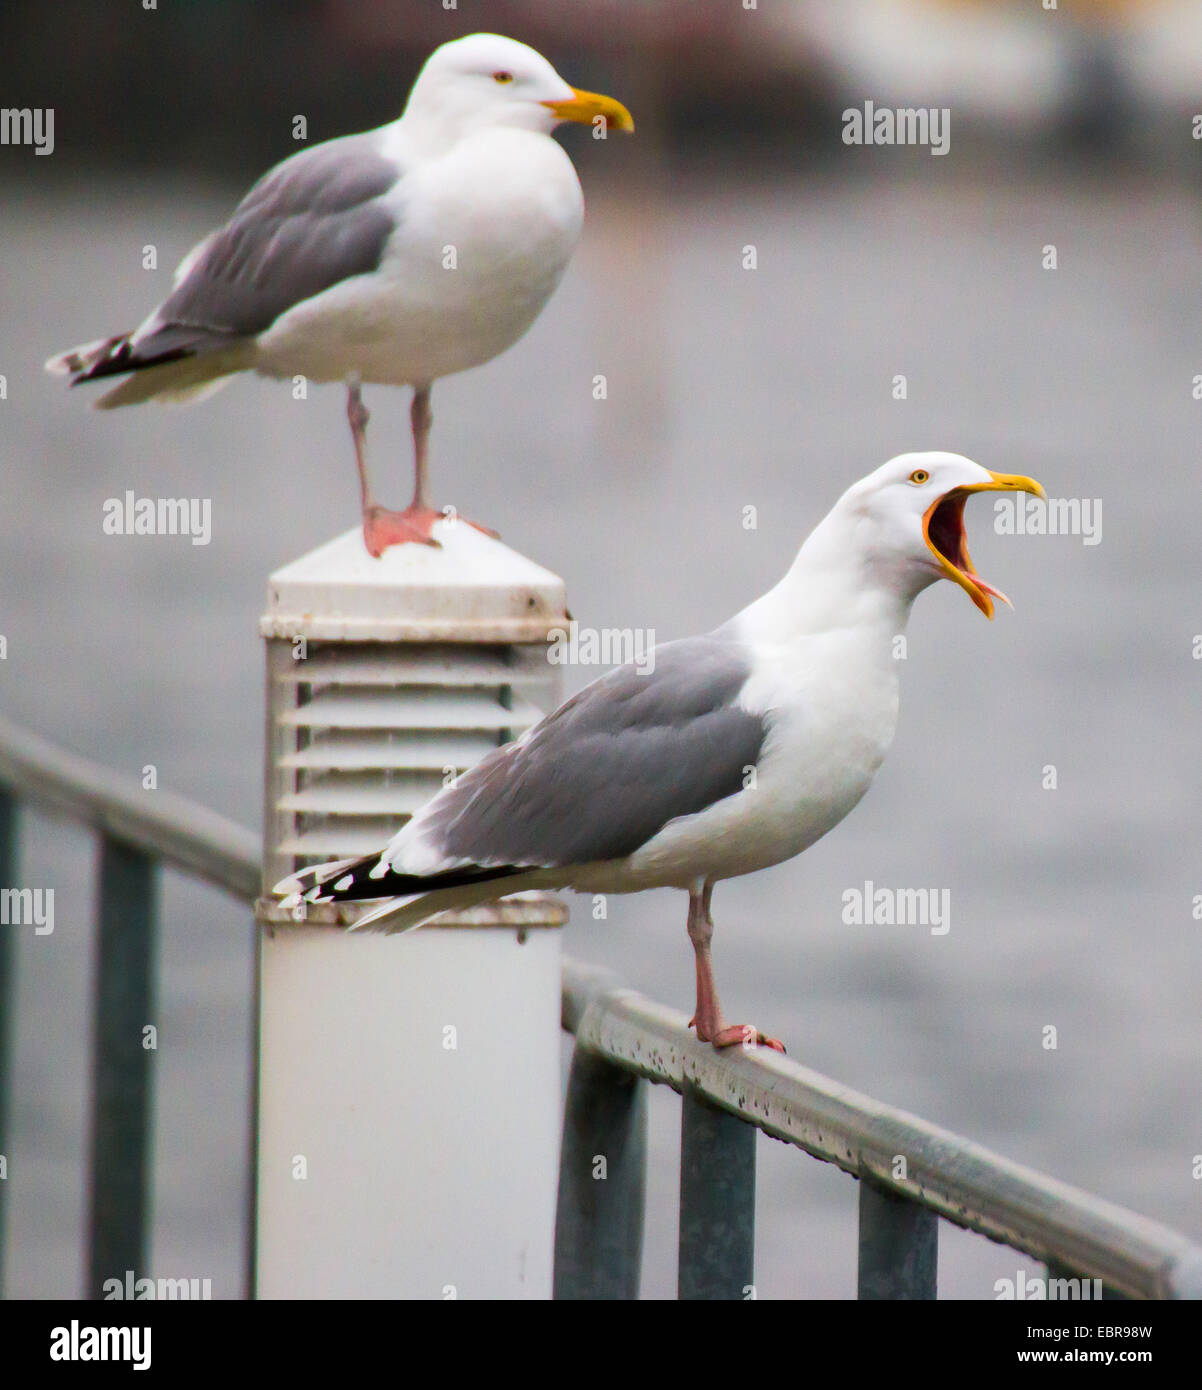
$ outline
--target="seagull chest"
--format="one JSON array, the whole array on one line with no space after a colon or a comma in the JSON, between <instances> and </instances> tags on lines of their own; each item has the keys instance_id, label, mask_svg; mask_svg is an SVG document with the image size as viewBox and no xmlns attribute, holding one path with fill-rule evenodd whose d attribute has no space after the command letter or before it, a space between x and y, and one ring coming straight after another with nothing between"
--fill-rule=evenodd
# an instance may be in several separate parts
<instances>
[{"instance_id":1,"label":"seagull chest","mask_svg":"<svg viewBox=\"0 0 1202 1390\"><path fill-rule=\"evenodd\" d=\"M572 163L554 141L519 131L481 133L442 158L421 162L385 197L397 223L377 271L341 283L288 311L258 339L258 369L270 375L303 374L315 380L341 380L356 372L362 381L386 384L422 384L482 364L508 348L528 330L558 284L580 236L584 202Z\"/></svg>"},{"instance_id":2,"label":"seagull chest","mask_svg":"<svg viewBox=\"0 0 1202 1390\"><path fill-rule=\"evenodd\" d=\"M781 859L801 851L836 825L862 798L880 766L896 733L899 703L896 665L870 636L839 632L808 639L779 659L759 688L750 689L748 697L762 701L769 723L757 779L763 807L752 811L757 821L768 816L777 827L776 835L763 832L767 841L786 851Z\"/></svg>"},{"instance_id":3,"label":"seagull chest","mask_svg":"<svg viewBox=\"0 0 1202 1390\"><path fill-rule=\"evenodd\" d=\"M700 812L671 822L630 859L626 875L641 887L655 883L684 887L699 877L715 879L738 876L787 860L810 846L841 821L866 793L894 737L898 714L898 681L891 662L872 644L835 633L764 653L759 672L749 681L740 703L765 717L766 734L758 760L746 773L743 789Z\"/></svg>"}]
</instances>

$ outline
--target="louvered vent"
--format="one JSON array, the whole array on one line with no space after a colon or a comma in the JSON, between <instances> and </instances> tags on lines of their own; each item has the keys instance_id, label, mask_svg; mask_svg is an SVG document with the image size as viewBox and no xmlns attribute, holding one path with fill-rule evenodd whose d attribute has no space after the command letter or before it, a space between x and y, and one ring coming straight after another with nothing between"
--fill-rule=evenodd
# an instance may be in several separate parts
<instances>
[{"instance_id":1,"label":"louvered vent","mask_svg":"<svg viewBox=\"0 0 1202 1390\"><path fill-rule=\"evenodd\" d=\"M513 645L309 643L307 656L297 660L292 643L276 642L271 657L272 703L275 714L276 783L274 844L284 873L309 862L369 853L379 848L450 779L535 723L553 702L553 683L545 649Z\"/></svg>"},{"instance_id":2,"label":"louvered vent","mask_svg":"<svg viewBox=\"0 0 1202 1390\"><path fill-rule=\"evenodd\" d=\"M367 556L357 532L346 535L272 576L263 631L267 638L268 708L265 826L265 886L304 865L378 851L442 786L500 744L518 736L558 703L558 669L547 662L547 631L566 622L561 581L498 543L461 524L451 527L442 551L413 545L391 549L379 562ZM325 909L316 919L348 920L347 909ZM548 901L556 921L564 920L560 904ZM264 902L261 918L272 920L271 903Z\"/></svg>"}]
</instances>

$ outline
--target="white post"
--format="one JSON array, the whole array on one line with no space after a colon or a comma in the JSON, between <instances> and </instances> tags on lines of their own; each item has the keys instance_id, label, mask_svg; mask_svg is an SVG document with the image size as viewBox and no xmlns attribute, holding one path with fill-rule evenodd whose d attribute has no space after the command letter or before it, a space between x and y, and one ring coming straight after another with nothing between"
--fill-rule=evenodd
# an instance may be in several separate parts
<instances>
[{"instance_id":1,"label":"white post","mask_svg":"<svg viewBox=\"0 0 1202 1390\"><path fill-rule=\"evenodd\" d=\"M355 907L318 907L296 923L266 896L260 903L260 989L257 1170L257 1297L545 1298L550 1296L560 1108L560 901L533 894L451 915L398 938L345 932ZM299 865L378 849L455 772L534 722L558 701L558 683L546 658L547 633L567 622L562 581L462 522L437 526L443 549L407 544L372 560L353 530L272 575L263 632L269 647L264 889Z\"/></svg>"}]
</instances>

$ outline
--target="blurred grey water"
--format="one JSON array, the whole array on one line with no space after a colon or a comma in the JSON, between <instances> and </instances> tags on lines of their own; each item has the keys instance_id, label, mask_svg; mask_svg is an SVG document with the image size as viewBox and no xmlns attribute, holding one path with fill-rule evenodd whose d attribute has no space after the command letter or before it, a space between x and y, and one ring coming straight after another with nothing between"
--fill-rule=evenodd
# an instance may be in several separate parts
<instances>
[{"instance_id":1,"label":"blurred grey water","mask_svg":"<svg viewBox=\"0 0 1202 1390\"><path fill-rule=\"evenodd\" d=\"M560 291L529 337L498 362L436 387L433 474L439 499L500 527L506 542L566 577L573 615L587 626L653 627L660 640L711 627L771 584L844 486L902 448L945 447L1042 480L1052 496L1103 499L1103 538L993 535L987 500L968 508L974 560L1016 603L989 625L953 585L922 596L911 625L898 740L866 802L803 859L717 889L715 954L728 1012L779 1033L803 1063L1202 1238L1193 1155L1201 1149L1199 864L1199 493L1197 205L1172 184L965 179L929 160L919 177L855 183L790 180L646 187L636 199L592 186L585 242ZM47 353L136 323L165 291L176 259L227 211L238 190L98 180L94 186L3 199L0 341L3 535L0 708L49 737L133 775L153 762L160 782L254 826L259 822L262 676L257 624L267 572L354 523L356 490L339 390L325 387L298 403L282 385L244 379L202 406L96 414L39 370ZM154 1273L212 1278L218 1297L238 1294L251 935L244 913L211 893L170 879L165 886ZM19 1297L79 1291L92 867L86 836L27 819L24 881L57 888L56 933L22 939L8 1287ZM783 1146L760 1141L758 1284L760 1297L853 1295L856 1184ZM681 897L665 892L615 902L603 925L578 910L565 947L678 1008L691 1005L692 970ZM676 1103L655 1093L645 1295L674 1292ZM102 503L125 492L212 498L213 542L102 535ZM951 931L842 924L842 893L865 883L950 889ZM941 1246L942 1296L984 1298L1029 1261L946 1227ZM407 401L401 392L369 391L375 473L392 501L408 487ZM144 245L158 247L158 270L140 268Z\"/></svg>"}]
</instances>

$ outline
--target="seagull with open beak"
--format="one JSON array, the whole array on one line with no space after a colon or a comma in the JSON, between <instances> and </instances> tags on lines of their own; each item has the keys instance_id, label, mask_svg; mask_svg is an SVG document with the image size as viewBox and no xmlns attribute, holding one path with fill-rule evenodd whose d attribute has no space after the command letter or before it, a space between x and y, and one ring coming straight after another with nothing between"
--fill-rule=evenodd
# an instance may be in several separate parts
<instances>
[{"instance_id":1,"label":"seagull with open beak","mask_svg":"<svg viewBox=\"0 0 1202 1390\"><path fill-rule=\"evenodd\" d=\"M738 1043L783 1047L751 1026L726 1023L719 1003L711 956L711 897L715 882L761 869L798 855L841 821L865 794L893 739L898 717L898 672L894 646L918 594L943 577L955 581L990 618L999 592L977 575L966 546L963 516L967 498L987 491L1044 493L1031 478L993 472L960 455L934 452L897 456L849 488L807 538L777 586L712 632L658 646L653 666L623 666L593 682L513 743L496 749L420 809L379 853L302 869L276 887L290 907L386 898L354 924L395 933L418 926L435 914L538 887L607 894L673 886L689 894L688 932L696 958L696 1035L719 1048Z\"/></svg>"}]
</instances>

